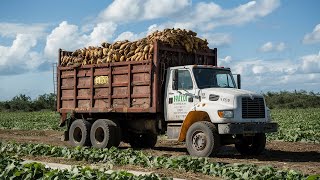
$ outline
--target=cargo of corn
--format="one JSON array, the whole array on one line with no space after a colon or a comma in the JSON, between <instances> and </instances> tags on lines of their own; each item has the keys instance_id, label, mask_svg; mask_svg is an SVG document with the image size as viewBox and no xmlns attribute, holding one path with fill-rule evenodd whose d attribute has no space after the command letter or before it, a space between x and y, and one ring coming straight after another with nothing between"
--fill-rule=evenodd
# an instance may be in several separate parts
<instances>
[{"instance_id":1,"label":"cargo of corn","mask_svg":"<svg viewBox=\"0 0 320 180\"><path fill-rule=\"evenodd\" d=\"M176 45L184 48L187 53L194 53L198 51L208 51L209 49L207 40L203 40L200 38L196 37L196 33L192 31L183 29L166 29L162 31L156 31L146 37L136 41L131 42L127 40L123 41L117 41L112 44L105 42L102 43L100 47L96 47L90 46L86 48L78 49L70 54L64 54L61 58L61 66L66 66L75 65L77 66L91 64L99 64L111 62L128 61L141 61L151 59L153 56L153 47L154 41L159 41L172 47Z\"/></svg>"}]
</instances>

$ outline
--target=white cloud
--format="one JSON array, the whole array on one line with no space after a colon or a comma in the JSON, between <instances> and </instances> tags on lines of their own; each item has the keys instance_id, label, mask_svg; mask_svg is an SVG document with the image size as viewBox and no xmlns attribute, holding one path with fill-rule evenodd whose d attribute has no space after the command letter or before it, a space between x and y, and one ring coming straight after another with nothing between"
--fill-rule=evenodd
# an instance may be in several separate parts
<instances>
[{"instance_id":1,"label":"white cloud","mask_svg":"<svg viewBox=\"0 0 320 180\"><path fill-rule=\"evenodd\" d=\"M89 41L86 45L92 45L94 46L99 45L103 42L105 41L109 41L111 40L113 36L115 31L116 31L117 26L115 23L111 22L105 22L103 23L99 23L95 26L93 30L89 36L84 35L84 38L87 39L88 37Z\"/></svg>"},{"instance_id":2,"label":"white cloud","mask_svg":"<svg viewBox=\"0 0 320 180\"><path fill-rule=\"evenodd\" d=\"M319 54L314 54L308 55L301 57L302 63L301 67L301 71L304 73L320 73L320 51Z\"/></svg>"},{"instance_id":3,"label":"white cloud","mask_svg":"<svg viewBox=\"0 0 320 180\"><path fill-rule=\"evenodd\" d=\"M123 23L133 20L144 20L170 17L175 20L174 23L165 22L165 24L169 23L176 27L192 29L196 28L207 31L219 26L234 25L239 25L247 23L262 17L266 16L275 10L280 4L280 0L271 0L251 1L245 4L242 4L233 8L225 9L213 2L198 2L194 4L189 0L115 0L105 9L99 14L99 21L111 21Z\"/></svg>"},{"instance_id":4,"label":"white cloud","mask_svg":"<svg viewBox=\"0 0 320 180\"><path fill-rule=\"evenodd\" d=\"M213 47L229 45L230 43L231 45L232 39L230 34L222 33L206 33L200 36L208 40L209 46Z\"/></svg>"},{"instance_id":5,"label":"white cloud","mask_svg":"<svg viewBox=\"0 0 320 180\"><path fill-rule=\"evenodd\" d=\"M47 37L46 45L44 49L45 55L55 61L58 55L58 49L60 48L65 49L71 51L82 47L91 45L96 46L100 45L103 41L111 41L111 37L112 38L117 27L115 23L109 22L99 23L95 26L90 34L85 34L80 31L77 25L68 24L68 22L64 21L59 24L59 26L52 30L52 31Z\"/></svg>"},{"instance_id":6,"label":"white cloud","mask_svg":"<svg viewBox=\"0 0 320 180\"><path fill-rule=\"evenodd\" d=\"M146 19L152 19L170 16L182 11L182 10L191 5L191 1L189 0L147 0L144 6L144 14L143 18Z\"/></svg>"},{"instance_id":7,"label":"white cloud","mask_svg":"<svg viewBox=\"0 0 320 180\"><path fill-rule=\"evenodd\" d=\"M260 51L264 52L268 52L273 50L273 46L272 42L268 42L264 44L263 44L261 48L260 47Z\"/></svg>"},{"instance_id":8,"label":"white cloud","mask_svg":"<svg viewBox=\"0 0 320 180\"><path fill-rule=\"evenodd\" d=\"M306 44L310 44L319 43L320 41L320 24L318 24L318 26L317 24L313 30L313 31L314 32L308 33L304 36L303 43Z\"/></svg>"},{"instance_id":9,"label":"white cloud","mask_svg":"<svg viewBox=\"0 0 320 180\"><path fill-rule=\"evenodd\" d=\"M51 35L50 33L47 37L46 45L44 49L44 52L47 57L57 57L59 48L71 50L73 50L80 47L84 45L83 41L81 38L81 36L78 31L78 26L69 24L65 21L63 21L63 22L59 24L59 26L52 30Z\"/></svg>"},{"instance_id":10,"label":"white cloud","mask_svg":"<svg viewBox=\"0 0 320 180\"><path fill-rule=\"evenodd\" d=\"M12 23L0 22L0 35L6 37L16 37L17 34L31 34L35 37L43 36L47 27L47 25L45 24L28 24L16 23Z\"/></svg>"},{"instance_id":11,"label":"white cloud","mask_svg":"<svg viewBox=\"0 0 320 180\"><path fill-rule=\"evenodd\" d=\"M227 56L224 58L219 59L219 64L221 64L221 66L229 66L232 61L232 56Z\"/></svg>"},{"instance_id":12,"label":"white cloud","mask_svg":"<svg viewBox=\"0 0 320 180\"><path fill-rule=\"evenodd\" d=\"M259 49L261 52L267 52L276 51L280 52L284 50L285 50L286 46L284 42L281 42L277 44L275 44L271 42L266 42L266 43L262 45Z\"/></svg>"},{"instance_id":13,"label":"white cloud","mask_svg":"<svg viewBox=\"0 0 320 180\"><path fill-rule=\"evenodd\" d=\"M121 41L126 40L133 41L137 40L146 36L146 32L144 32L137 34L134 33L129 31L125 31L127 32L124 32L119 35L118 36L114 41Z\"/></svg>"},{"instance_id":14,"label":"white cloud","mask_svg":"<svg viewBox=\"0 0 320 180\"><path fill-rule=\"evenodd\" d=\"M275 60L257 59L257 58L246 60L240 60L234 61L232 57L226 56L225 58L219 59L219 65L221 66L230 67L233 73L242 75L243 88L246 89L266 91L293 90L297 89L314 90L316 86L320 86L320 51L319 54L311 54L303 56L296 60L274 59Z\"/></svg>"},{"instance_id":15,"label":"white cloud","mask_svg":"<svg viewBox=\"0 0 320 180\"><path fill-rule=\"evenodd\" d=\"M131 20L142 20L159 18L171 16L176 15L191 4L191 0L145 0L147 1L141 0L115 0L104 10L100 13L99 18L102 21L104 21L127 22Z\"/></svg>"},{"instance_id":16,"label":"white cloud","mask_svg":"<svg viewBox=\"0 0 320 180\"><path fill-rule=\"evenodd\" d=\"M240 5L229 9L225 9L213 2L201 2L197 3L191 7L188 13L185 13L183 17L176 18L174 27L179 27L191 29L197 29L203 31L208 31L212 30L217 27L221 26L240 25L251 22L255 20L266 16L274 11L280 4L280 0L263 0L259 1L251 1L245 4Z\"/></svg>"},{"instance_id":17,"label":"white cloud","mask_svg":"<svg viewBox=\"0 0 320 180\"><path fill-rule=\"evenodd\" d=\"M38 67L42 62L43 64L44 59L40 58L40 54L36 52L32 51L32 48L36 46L37 42L37 38L30 34L17 34L14 41L13 41L11 46L1 46L0 44L0 70L1 74L9 73L15 74L24 72L32 69Z\"/></svg>"}]
</instances>

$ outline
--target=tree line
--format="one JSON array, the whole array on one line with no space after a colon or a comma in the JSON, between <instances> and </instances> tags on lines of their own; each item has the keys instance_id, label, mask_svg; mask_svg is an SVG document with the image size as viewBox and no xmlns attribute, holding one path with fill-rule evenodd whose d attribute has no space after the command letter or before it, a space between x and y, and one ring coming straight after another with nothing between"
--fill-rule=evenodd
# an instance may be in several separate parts
<instances>
[{"instance_id":1,"label":"tree line","mask_svg":"<svg viewBox=\"0 0 320 180\"><path fill-rule=\"evenodd\" d=\"M33 100L28 96L24 94L20 94L7 101L0 101L0 111L25 111L29 112L30 111L34 111L49 110L53 111L57 108L55 107L56 101L56 95L52 93L48 94L39 95L36 99Z\"/></svg>"},{"instance_id":2,"label":"tree line","mask_svg":"<svg viewBox=\"0 0 320 180\"><path fill-rule=\"evenodd\" d=\"M309 92L301 90L302 91L297 91L291 92L287 91L275 92L271 92L263 93L268 107L271 109L284 108L288 109L303 108L320 108L320 93ZM7 101L0 101L0 111L27 111L56 110L56 98L55 94L52 93L48 94L39 95L36 99L33 100L28 96L24 94L20 94Z\"/></svg>"},{"instance_id":3,"label":"tree line","mask_svg":"<svg viewBox=\"0 0 320 180\"><path fill-rule=\"evenodd\" d=\"M309 92L302 90L299 91L289 92L290 91L272 92L268 92L263 94L265 98L267 106L271 109L284 108L288 109L305 108L319 108L320 106L320 93Z\"/></svg>"}]
</instances>

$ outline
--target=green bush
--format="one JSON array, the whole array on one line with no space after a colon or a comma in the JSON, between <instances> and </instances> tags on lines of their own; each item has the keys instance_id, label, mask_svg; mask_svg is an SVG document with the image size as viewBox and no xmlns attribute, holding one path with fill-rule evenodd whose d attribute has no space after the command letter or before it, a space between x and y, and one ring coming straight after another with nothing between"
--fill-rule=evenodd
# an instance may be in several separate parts
<instances>
[{"instance_id":1,"label":"green bush","mask_svg":"<svg viewBox=\"0 0 320 180\"><path fill-rule=\"evenodd\" d=\"M319 108L320 106L320 93L308 92L302 90L300 91L290 92L286 91L276 92L268 92L264 94L267 106L271 109L276 109L283 108L287 109L306 108Z\"/></svg>"}]
</instances>

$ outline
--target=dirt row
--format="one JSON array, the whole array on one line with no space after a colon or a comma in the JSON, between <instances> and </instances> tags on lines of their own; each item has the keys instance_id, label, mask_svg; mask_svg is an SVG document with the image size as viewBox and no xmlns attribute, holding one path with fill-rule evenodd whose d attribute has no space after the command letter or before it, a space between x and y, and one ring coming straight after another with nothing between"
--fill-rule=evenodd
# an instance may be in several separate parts
<instances>
[{"instance_id":1,"label":"dirt row","mask_svg":"<svg viewBox=\"0 0 320 180\"><path fill-rule=\"evenodd\" d=\"M272 141L267 143L266 150L262 155L256 156L242 156L235 150L234 146L223 146L217 156L209 158L211 160L216 162L235 163L251 163L259 165L270 165L282 169L291 169L303 172L309 174L320 174L320 144L304 143L288 142ZM61 141L61 137L64 132L48 130L46 131L31 130L33 131L17 130L0 130L0 140L33 143L41 143L62 146L69 146L68 142ZM143 151L156 156L171 156L186 155L187 153L184 143L173 141L169 141L160 137L156 146L154 149L144 149ZM125 143L121 143L120 148L127 148L131 146ZM136 169L133 167L127 167L130 169ZM54 162L55 160L51 158L50 161Z\"/></svg>"}]
</instances>

